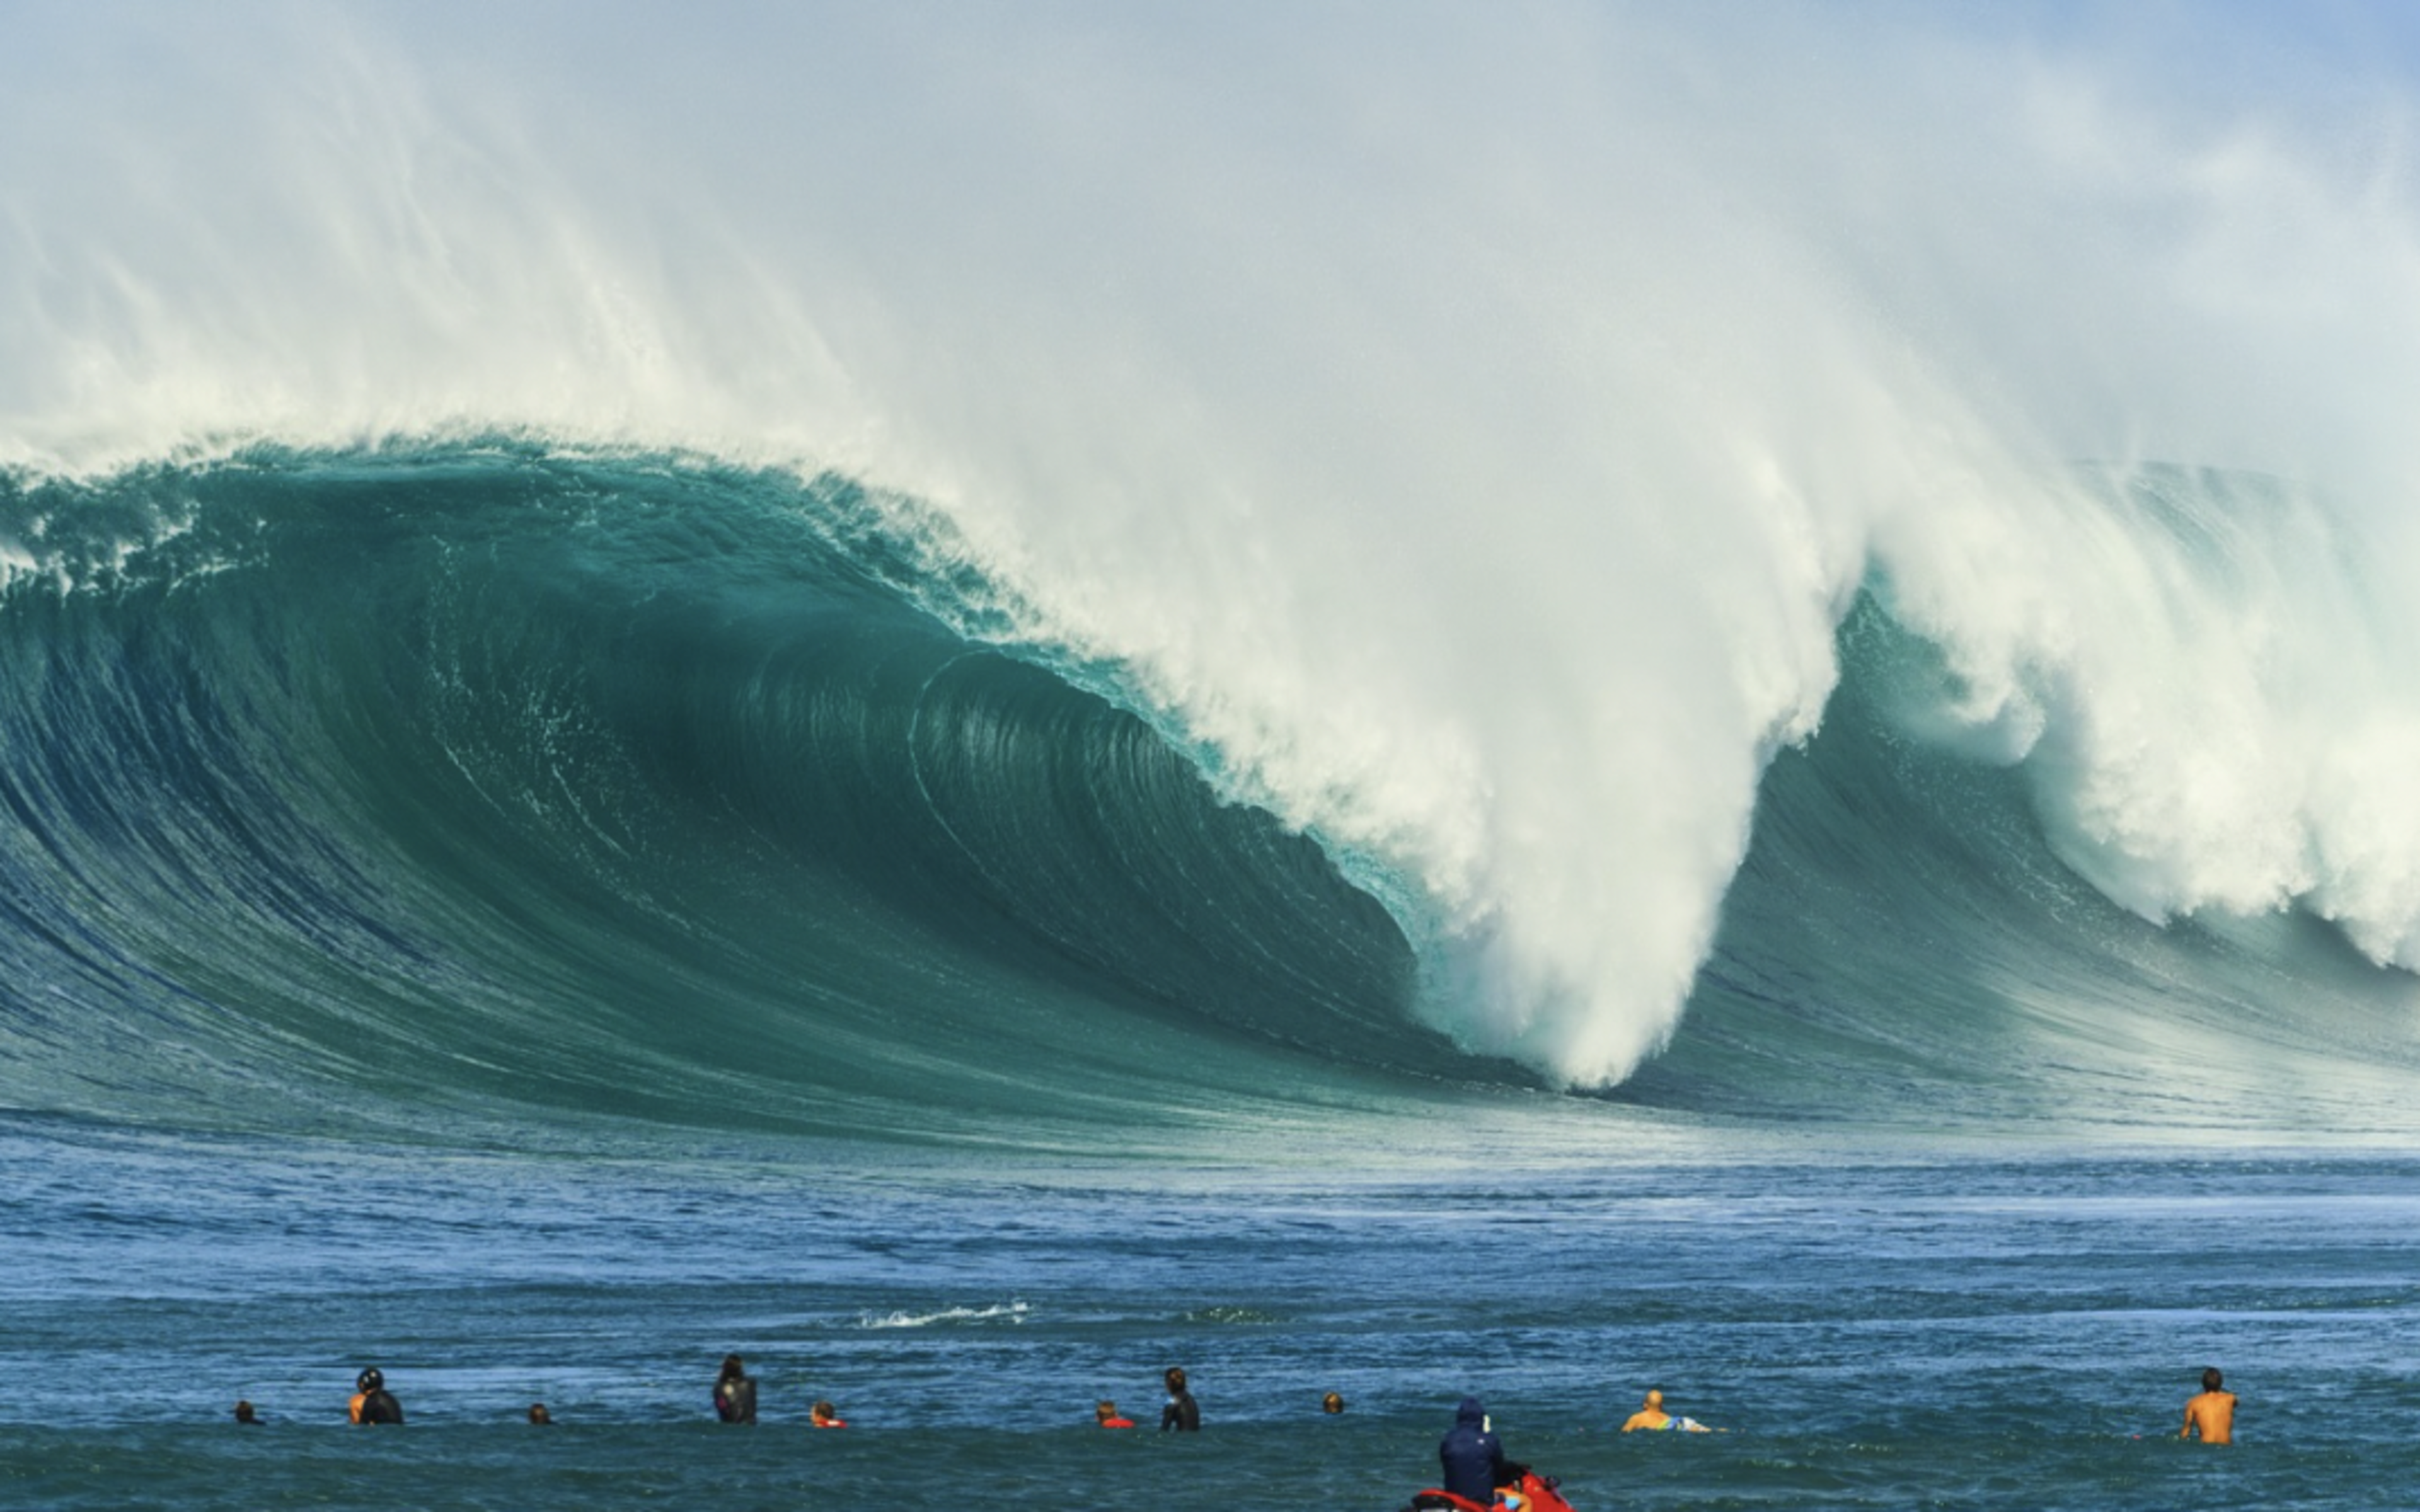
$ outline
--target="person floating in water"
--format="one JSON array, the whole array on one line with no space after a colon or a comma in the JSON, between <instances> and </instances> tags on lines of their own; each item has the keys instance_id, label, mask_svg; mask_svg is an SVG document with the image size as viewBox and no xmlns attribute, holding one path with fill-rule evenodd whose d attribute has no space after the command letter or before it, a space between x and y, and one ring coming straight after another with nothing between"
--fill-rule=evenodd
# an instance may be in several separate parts
<instances>
[{"instance_id":1,"label":"person floating in water","mask_svg":"<svg viewBox=\"0 0 2420 1512\"><path fill-rule=\"evenodd\" d=\"M1103 1428L1132 1428L1136 1427L1135 1423L1120 1414L1113 1400L1102 1399L1096 1403L1095 1411L1096 1424Z\"/></svg>"},{"instance_id":2,"label":"person floating in water","mask_svg":"<svg viewBox=\"0 0 2420 1512\"><path fill-rule=\"evenodd\" d=\"M257 1417L254 1405L248 1399L240 1399L235 1405L233 1411L234 1421L240 1425L252 1426L261 1426L261 1420Z\"/></svg>"},{"instance_id":3,"label":"person floating in water","mask_svg":"<svg viewBox=\"0 0 2420 1512\"><path fill-rule=\"evenodd\" d=\"M1466 1396L1458 1405L1455 1423L1439 1443L1438 1454L1442 1477L1441 1489L1454 1496L1484 1507L1497 1503L1496 1488L1515 1483L1519 1471L1507 1463L1500 1440L1493 1432L1481 1399Z\"/></svg>"},{"instance_id":4,"label":"person floating in water","mask_svg":"<svg viewBox=\"0 0 2420 1512\"><path fill-rule=\"evenodd\" d=\"M846 1428L847 1423L838 1415L835 1405L828 1400L818 1400L812 1405L810 1415L811 1426L817 1428Z\"/></svg>"},{"instance_id":5,"label":"person floating in water","mask_svg":"<svg viewBox=\"0 0 2420 1512\"><path fill-rule=\"evenodd\" d=\"M722 1423L753 1425L757 1418L757 1389L755 1380L747 1375L742 1358L736 1353L725 1356L713 1390L713 1400L718 1418Z\"/></svg>"},{"instance_id":6,"label":"person floating in water","mask_svg":"<svg viewBox=\"0 0 2420 1512\"><path fill-rule=\"evenodd\" d=\"M1200 1427L1200 1410L1189 1393L1186 1373L1182 1367L1170 1366L1163 1377L1169 1398L1164 1405L1160 1422L1160 1431L1198 1431Z\"/></svg>"},{"instance_id":7,"label":"person floating in water","mask_svg":"<svg viewBox=\"0 0 2420 1512\"><path fill-rule=\"evenodd\" d=\"M1674 1430L1697 1433L1717 1431L1691 1418L1670 1414L1664 1410L1664 1394L1657 1388L1647 1393L1640 1411L1633 1414L1622 1426L1621 1432Z\"/></svg>"},{"instance_id":8,"label":"person floating in water","mask_svg":"<svg viewBox=\"0 0 2420 1512\"><path fill-rule=\"evenodd\" d=\"M398 1401L385 1387L381 1371L376 1367L363 1369L357 1378L357 1391L349 1404L349 1420L356 1425L404 1425L405 1416Z\"/></svg>"},{"instance_id":9,"label":"person floating in water","mask_svg":"<svg viewBox=\"0 0 2420 1512\"><path fill-rule=\"evenodd\" d=\"M2236 1395L2223 1390L2223 1374L2217 1367L2204 1368L2201 1378L2202 1392L2189 1400L2184 1409L2183 1422L2179 1437L2186 1440L2198 1434L2202 1443L2215 1444L2231 1444L2232 1422L2237 1404Z\"/></svg>"},{"instance_id":10,"label":"person floating in water","mask_svg":"<svg viewBox=\"0 0 2420 1512\"><path fill-rule=\"evenodd\" d=\"M548 1408L541 1402L531 1404L527 1412L527 1422L533 1426L553 1426Z\"/></svg>"},{"instance_id":11,"label":"person floating in water","mask_svg":"<svg viewBox=\"0 0 2420 1512\"><path fill-rule=\"evenodd\" d=\"M1340 1393L1333 1391L1328 1391L1322 1399L1322 1412L1327 1414L1340 1414L1344 1412L1345 1402Z\"/></svg>"}]
</instances>

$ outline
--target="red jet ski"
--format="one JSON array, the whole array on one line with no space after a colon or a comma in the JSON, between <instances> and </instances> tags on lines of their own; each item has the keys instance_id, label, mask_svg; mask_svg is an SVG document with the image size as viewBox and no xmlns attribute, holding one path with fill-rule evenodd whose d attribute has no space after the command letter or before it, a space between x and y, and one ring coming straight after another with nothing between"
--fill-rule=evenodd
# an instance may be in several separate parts
<instances>
[{"instance_id":1,"label":"red jet ski","mask_svg":"<svg viewBox=\"0 0 2420 1512\"><path fill-rule=\"evenodd\" d=\"M1438 1489L1427 1489L1414 1494L1405 1512L1576 1512L1570 1503L1560 1496L1556 1480L1525 1471L1515 1486L1497 1489L1497 1500L1492 1504L1477 1503Z\"/></svg>"}]
</instances>

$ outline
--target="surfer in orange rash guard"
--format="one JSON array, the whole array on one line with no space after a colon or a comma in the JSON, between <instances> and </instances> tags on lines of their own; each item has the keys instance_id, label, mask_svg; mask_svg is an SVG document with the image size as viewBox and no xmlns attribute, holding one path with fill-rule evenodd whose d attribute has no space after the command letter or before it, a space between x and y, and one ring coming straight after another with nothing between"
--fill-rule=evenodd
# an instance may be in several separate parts
<instances>
[{"instance_id":1,"label":"surfer in orange rash guard","mask_svg":"<svg viewBox=\"0 0 2420 1512\"><path fill-rule=\"evenodd\" d=\"M819 1400L811 1405L810 1425L816 1428L846 1428L847 1423L838 1415L835 1405L828 1400Z\"/></svg>"},{"instance_id":2,"label":"surfer in orange rash guard","mask_svg":"<svg viewBox=\"0 0 2420 1512\"><path fill-rule=\"evenodd\" d=\"M1096 1402L1095 1412L1097 1426L1103 1428L1132 1428L1136 1426L1133 1421L1121 1415L1112 1400L1104 1399Z\"/></svg>"}]
</instances>

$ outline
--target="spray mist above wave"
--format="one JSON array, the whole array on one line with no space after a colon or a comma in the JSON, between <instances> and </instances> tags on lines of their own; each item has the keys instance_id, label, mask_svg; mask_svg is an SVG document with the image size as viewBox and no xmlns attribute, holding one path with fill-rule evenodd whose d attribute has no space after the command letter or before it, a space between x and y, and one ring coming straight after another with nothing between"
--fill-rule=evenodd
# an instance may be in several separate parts
<instances>
[{"instance_id":1,"label":"spray mist above wave","mask_svg":"<svg viewBox=\"0 0 2420 1512\"><path fill-rule=\"evenodd\" d=\"M2302 903L2338 920L2375 959L2412 964L2420 836L2384 781L2414 742L2411 527L2414 198L2391 159L2338 150L2406 118L2408 79L2317 103L2330 42L2301 42L2258 101L2176 76L2168 39L2069 20L2037 25L1904 13L1538 7L1514 14L1360 9L1206 17L771 9L566 27L561 14L442 7L260 14L241 34L175 12L52 13L10 64L0 160L14 268L0 303L0 456L32 469L86 469L263 435L300 445L501 428L850 473L930 502L1031 612L1016 633L1094 670L1204 755L1225 789L1316 835L1411 928L1429 973L1419 1011L1462 1042L1583 1085L1619 1079L1671 1034L1748 841L1759 777L1776 749L1815 735L1837 675L1832 634L1865 582L1945 656L1942 686L1904 706L1906 728L2024 768L2063 856L2146 916ZM2265 469L2319 492L2078 476L2078 455ZM2194 33L2193 56L2269 55L2253 16ZM136 26L185 44L128 60Z\"/></svg>"}]
</instances>

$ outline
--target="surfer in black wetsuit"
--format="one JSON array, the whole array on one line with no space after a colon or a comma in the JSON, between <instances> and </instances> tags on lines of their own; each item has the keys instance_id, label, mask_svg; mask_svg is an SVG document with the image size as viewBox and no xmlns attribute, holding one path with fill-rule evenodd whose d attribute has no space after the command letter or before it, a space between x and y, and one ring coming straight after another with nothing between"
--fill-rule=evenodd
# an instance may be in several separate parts
<instances>
[{"instance_id":1,"label":"surfer in black wetsuit","mask_svg":"<svg viewBox=\"0 0 2420 1512\"><path fill-rule=\"evenodd\" d=\"M405 1416L397 1399L385 1389L381 1371L374 1366L363 1370L357 1378L357 1392L349 1404L349 1420L356 1425L404 1425Z\"/></svg>"},{"instance_id":2,"label":"surfer in black wetsuit","mask_svg":"<svg viewBox=\"0 0 2420 1512\"><path fill-rule=\"evenodd\" d=\"M1199 1408L1189 1394L1186 1374L1182 1367L1171 1366L1165 1373L1164 1379L1169 1397L1163 1408L1160 1423L1161 1431L1198 1431L1200 1427Z\"/></svg>"},{"instance_id":3,"label":"surfer in black wetsuit","mask_svg":"<svg viewBox=\"0 0 2420 1512\"><path fill-rule=\"evenodd\" d=\"M251 1426L260 1426L262 1421L257 1415L253 1403L248 1400L239 1400L235 1405L233 1411L234 1421L240 1425Z\"/></svg>"},{"instance_id":4,"label":"surfer in black wetsuit","mask_svg":"<svg viewBox=\"0 0 2420 1512\"><path fill-rule=\"evenodd\" d=\"M713 1400L719 1420L722 1422L753 1425L756 1421L756 1381L746 1374L742 1357L731 1353L722 1363L713 1393Z\"/></svg>"}]
</instances>

